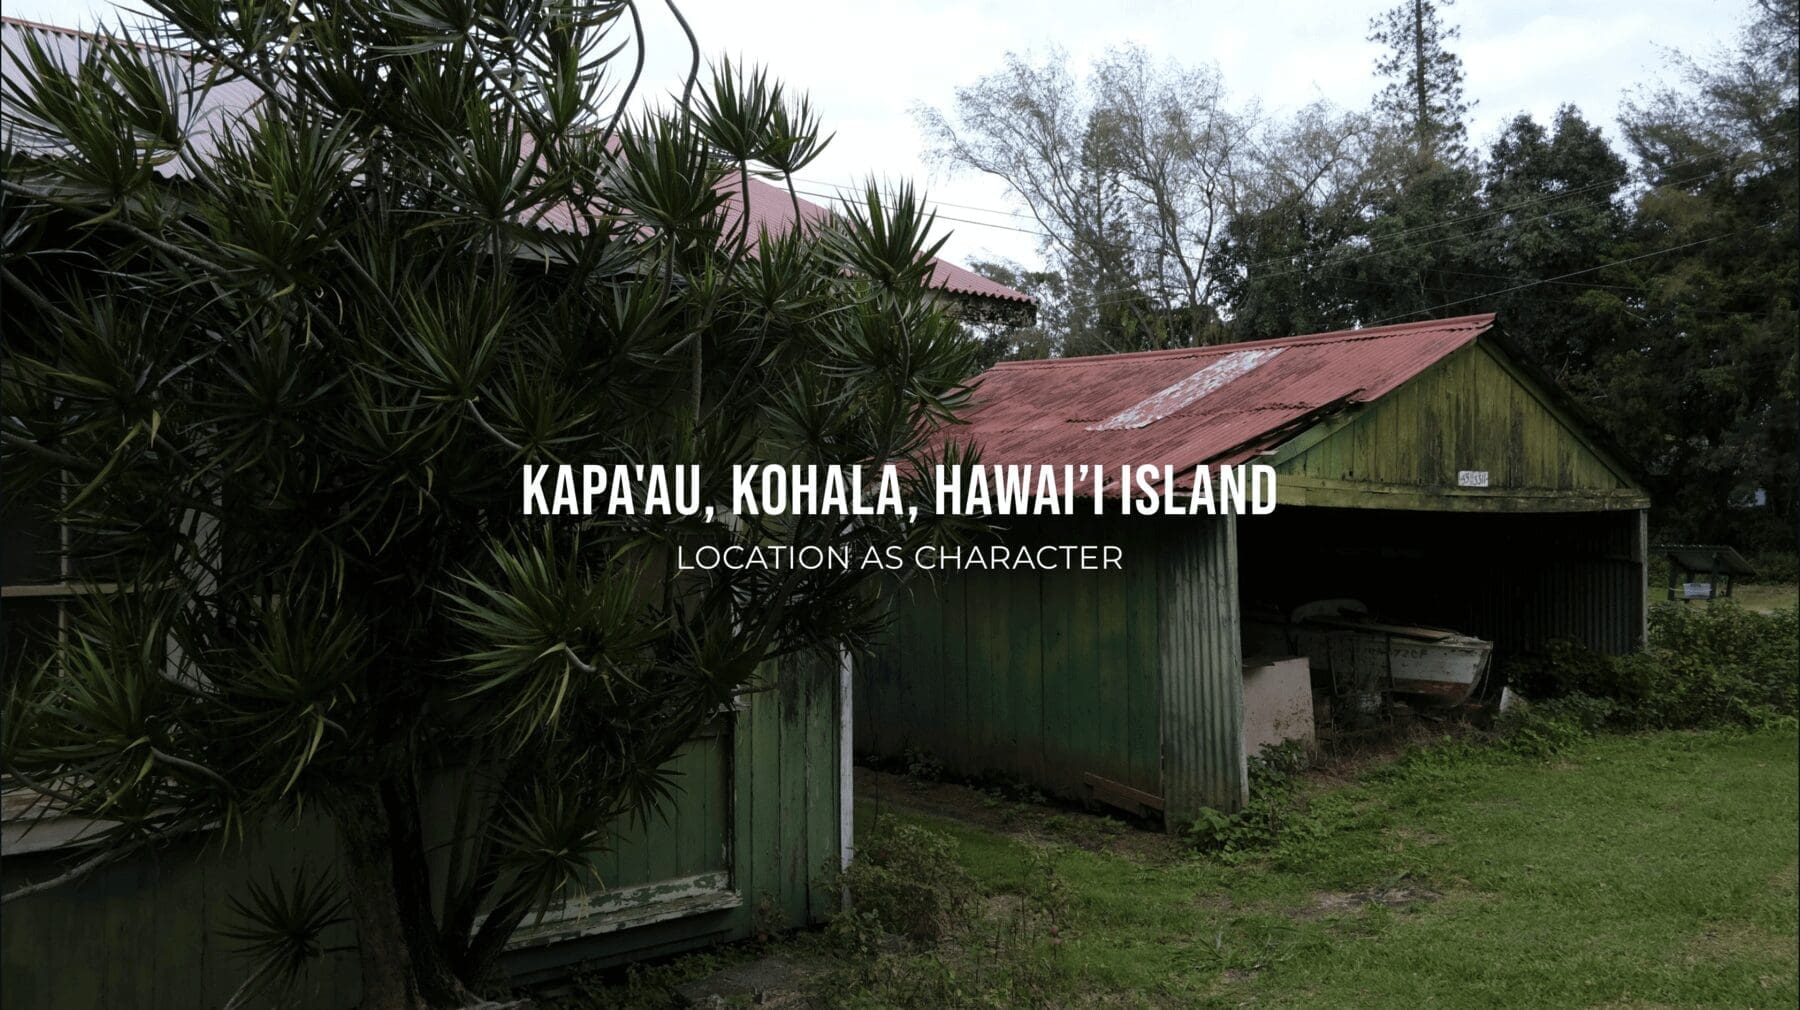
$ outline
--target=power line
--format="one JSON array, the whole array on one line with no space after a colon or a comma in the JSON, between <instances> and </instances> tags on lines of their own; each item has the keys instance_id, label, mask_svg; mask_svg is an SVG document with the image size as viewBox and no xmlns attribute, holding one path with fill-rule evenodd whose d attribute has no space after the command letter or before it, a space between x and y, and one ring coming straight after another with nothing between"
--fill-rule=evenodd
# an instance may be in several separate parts
<instances>
[{"instance_id":1,"label":"power line","mask_svg":"<svg viewBox=\"0 0 1800 1010\"><path fill-rule=\"evenodd\" d=\"M1250 283L1258 284L1297 273L1336 269L1374 256L1395 255L1494 231L1511 224L1526 224L1558 216L1561 208L1523 219L1511 220L1502 219L1473 231L1448 234L1421 242L1390 245L1393 239L1427 231L1461 225L1564 199L1612 185L1606 181L1546 194L1456 218L1412 226L1383 236L1383 247L1369 248L1315 265L1297 265L1273 272L1260 272L1262 267L1291 261L1289 257L1272 257L1242 265ZM1030 235L1055 241L1055 236L1043 230L939 214L943 220ZM1124 300L1107 296L1129 296L1143 293L1143 287L1132 286L1096 292L1099 305ZM1663 186L1685 186L1730 171L1734 166L1728 165L1681 179L1664 182ZM1712 155L1698 155L1668 163L1663 170L1710 159ZM1145 255L1161 255L1168 250L1127 245L1121 249ZM944 206L955 206L1003 215L1009 212L945 202ZM807 190L806 195L827 199L842 199L842 192L833 195ZM1408 285L1365 278L1361 281L1395 287ZM1482 276L1478 274L1446 270L1442 273ZM807 180L818 185L836 186L819 180ZM1534 283L1554 283L1548 279ZM1783 134L1793 130L1776 130ZM1630 290L1626 286L1609 286Z\"/></svg>"},{"instance_id":2,"label":"power line","mask_svg":"<svg viewBox=\"0 0 1800 1010\"><path fill-rule=\"evenodd\" d=\"M1621 259L1610 261L1586 268L1505 288L1447 302L1425 308L1412 310L1373 321L1365 325L1376 326L1415 315L1436 313L1446 309L1476 301L1480 301L1620 265L1706 244L1757 230L1752 227L1688 242Z\"/></svg>"},{"instance_id":3,"label":"power line","mask_svg":"<svg viewBox=\"0 0 1800 1010\"><path fill-rule=\"evenodd\" d=\"M1390 240L1425 231L1465 224L1482 219L1568 198L1575 195L1609 187L1612 183L1603 181L1534 197L1502 206L1489 208L1459 217L1411 226L1384 237ZM1039 229L975 220L939 214L940 219L977 226L1016 232L1054 240L1054 234ZM1040 221L1036 214L934 200L928 200L931 204ZM795 181L834 189L835 193L806 192L811 196L829 199L842 199L843 193L860 187L814 179L795 177ZM1664 183L1663 186L1680 186L1703 180L1730 170L1732 166L1727 165L1701 174ZM1696 155L1661 166L1663 170L1711 159L1716 155ZM1137 253L1154 254L1164 250L1127 245L1121 248ZM1246 265L1246 269L1266 265L1279 258ZM1795 132L1793 128L1770 130L1777 135ZM1526 220L1540 220L1551 215L1540 215Z\"/></svg>"},{"instance_id":4,"label":"power line","mask_svg":"<svg viewBox=\"0 0 1800 1010\"><path fill-rule=\"evenodd\" d=\"M1378 248L1368 248L1318 264L1294 266L1273 272L1254 272L1260 267L1289 261L1287 257L1272 257L1246 264L1242 268L1253 284L1299 273L1338 268L1376 256L1389 256L1423 249L1497 230L1504 227L1546 220L1560 214L1560 209L1521 219L1498 221L1470 232L1445 235L1420 242L1385 246L1386 239L1432 228L1507 212L1522 206L1539 204L1562 198L1579 190L1572 190L1493 210L1482 215L1469 215L1467 219L1416 226L1383 237L1384 245ZM1047 233L1031 229L969 220L940 214L941 219L1053 238ZM1683 185L1704 180L1728 170L1720 168L1673 182L1668 185ZM1124 287L1094 293L1098 295L1125 295L1141 293L1143 289L1138 287ZM1126 250L1146 254L1158 254L1165 250L1124 245ZM835 196L796 188L796 192L824 199L842 199L841 195Z\"/></svg>"}]
</instances>

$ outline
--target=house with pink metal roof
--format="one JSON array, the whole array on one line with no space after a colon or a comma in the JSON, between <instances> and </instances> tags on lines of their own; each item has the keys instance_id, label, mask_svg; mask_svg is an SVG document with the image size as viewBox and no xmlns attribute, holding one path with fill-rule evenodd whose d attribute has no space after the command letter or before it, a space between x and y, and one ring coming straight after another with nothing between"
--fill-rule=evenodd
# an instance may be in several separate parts
<instances>
[{"instance_id":1,"label":"house with pink metal roof","mask_svg":"<svg viewBox=\"0 0 1800 1010\"><path fill-rule=\"evenodd\" d=\"M509 937L497 971L508 981L527 982L756 935L776 924L818 924L842 906L832 873L848 859L853 830L842 671L835 662L787 662L770 685L715 713L664 769L677 785L653 817L615 819L591 864L603 886L582 889L542 909ZM235 917L234 903L259 883L339 861L338 835L316 811L293 822L248 825L238 845L211 846L200 832L101 866L70 886L29 894L8 903L0 931L0 984L8 1008L126 1007L165 1010L238 1005L261 968L235 956L233 943L217 928ZM69 815L9 778L0 783L0 888L11 895L85 864L94 821ZM261 92L242 79L195 91L189 85L209 68L191 52L135 43L175 92L194 96L177 108L187 156L160 160L152 168L175 195L218 154L219 145L255 108ZM88 587L72 581L58 557L35 546L59 540L53 524L35 530L8 528L0 554L0 655L15 656L28 631L57 629ZM727 228L746 223L752 239L830 223L832 211L754 177L745 185L729 176L718 183ZM97 35L0 18L0 101L16 101L32 75L19 70L36 53L69 68L104 51ZM930 281L946 310L965 319L1028 319L1032 299L951 263L934 259ZM359 966L347 923L338 923L305 984L280 995L284 1008L342 1008L362 998ZM449 875L460 819L448 782L459 769L432 767L432 794L419 827L435 873ZM8 116L0 141L9 157L50 159L66 155L54 133L20 116ZM584 220L561 204L535 222L534 240ZM524 254L552 269L556 250L526 242Z\"/></svg>"}]
</instances>

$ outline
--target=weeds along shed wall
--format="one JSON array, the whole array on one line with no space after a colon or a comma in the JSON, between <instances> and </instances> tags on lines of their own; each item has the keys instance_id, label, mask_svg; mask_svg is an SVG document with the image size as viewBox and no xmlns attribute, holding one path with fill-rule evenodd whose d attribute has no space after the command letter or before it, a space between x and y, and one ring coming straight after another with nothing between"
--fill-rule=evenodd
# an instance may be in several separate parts
<instances>
[{"instance_id":1,"label":"weeds along shed wall","mask_svg":"<svg viewBox=\"0 0 1800 1010\"><path fill-rule=\"evenodd\" d=\"M1613 653L1641 647L1645 635L1645 492L1633 472L1551 383L1521 363L1488 314L1241 344L1002 364L979 377L974 401L951 437L973 445L986 465L1150 464L1189 473L1195 465L1267 464L1280 475L1276 512L1236 519L1118 517L1012 522L997 535L1009 546L1056 543L1121 544L1127 557L1123 572L966 572L918 584L898 599L895 630L858 669L856 741L863 753L892 759L927 753L951 772L1023 783L1068 798L1162 811L1169 826L1184 824L1201 805L1231 810L1243 803L1242 682L1244 643L1245 612L1281 621L1302 603L1329 597L1359 598L1384 619L1454 628L1492 639L1499 651L1528 651L1565 636Z\"/></svg>"},{"instance_id":2,"label":"weeds along shed wall","mask_svg":"<svg viewBox=\"0 0 1800 1010\"><path fill-rule=\"evenodd\" d=\"M1088 800L1097 778L1166 807L1172 818L1202 805L1235 808L1245 797L1234 519L1202 517L1072 517L1013 521L999 536L1011 548L1043 544L1104 544L1120 546L1124 558L1118 571L957 571L916 579L901 589L890 632L857 667L855 741L867 755L934 760L952 773L1022 783L1068 799Z\"/></svg>"},{"instance_id":3,"label":"weeds along shed wall","mask_svg":"<svg viewBox=\"0 0 1800 1010\"><path fill-rule=\"evenodd\" d=\"M838 660L833 656L784 662L778 674L690 741L672 763L678 778L675 800L642 824L615 824L608 850L595 858L606 889L582 896L535 925L528 921L502 963L501 972L518 981L548 980L577 971L748 937L759 928L816 924L838 908L829 884L840 856ZM268 824L244 847L219 851L196 839L180 840L61 887L9 902L0 921L0 987L7 1010L191 1010L222 1007L253 967L220 934L236 921L229 904L253 881L284 880L297 868L329 873L337 854L329 825L308 817L298 824ZM297 990L272 993L248 1006L289 1010L344 1010L360 998L356 955L351 951L329 956L306 972ZM11 820L0 880L5 890L59 874L81 858L56 847L26 851L48 840L49 823L35 836ZM451 790L446 789L427 829L443 839L451 821ZM327 940L334 946L354 942L347 924Z\"/></svg>"}]
</instances>

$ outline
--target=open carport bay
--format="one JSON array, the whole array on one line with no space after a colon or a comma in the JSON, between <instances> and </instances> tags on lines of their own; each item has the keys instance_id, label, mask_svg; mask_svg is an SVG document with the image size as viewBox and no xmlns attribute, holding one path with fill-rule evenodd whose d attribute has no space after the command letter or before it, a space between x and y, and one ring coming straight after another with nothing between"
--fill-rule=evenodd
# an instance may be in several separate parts
<instances>
[{"instance_id":1,"label":"open carport bay","mask_svg":"<svg viewBox=\"0 0 1800 1010\"><path fill-rule=\"evenodd\" d=\"M1605 652L1622 653L1642 646L1645 630L1645 549L1643 512L1636 510L1548 513L1502 513L1307 507L1283 507L1268 515L1238 521L1239 588L1246 618L1267 613L1291 614L1301 603L1343 597L1362 601L1373 616L1386 621L1446 628L1494 641L1497 656L1538 649L1553 639L1568 638Z\"/></svg>"}]
</instances>

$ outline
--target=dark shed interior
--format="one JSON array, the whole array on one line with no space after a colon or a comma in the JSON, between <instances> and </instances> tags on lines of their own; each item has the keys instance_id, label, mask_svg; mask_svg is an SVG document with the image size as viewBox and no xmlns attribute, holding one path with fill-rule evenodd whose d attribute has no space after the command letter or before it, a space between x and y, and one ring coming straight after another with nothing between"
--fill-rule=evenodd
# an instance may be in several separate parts
<instances>
[{"instance_id":1,"label":"dark shed interior","mask_svg":"<svg viewBox=\"0 0 1800 1010\"><path fill-rule=\"evenodd\" d=\"M1530 514L1297 507L1239 521L1239 591L1246 613L1288 613L1305 602L1329 598L1360 599L1379 619L1448 628L1494 641L1498 657L1539 649L1551 639L1568 638L1605 652L1622 653L1638 648L1643 640L1645 587L1640 510Z\"/></svg>"}]
</instances>

